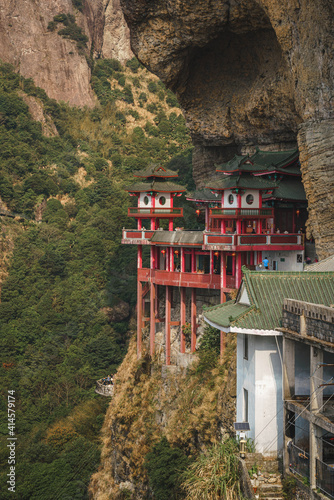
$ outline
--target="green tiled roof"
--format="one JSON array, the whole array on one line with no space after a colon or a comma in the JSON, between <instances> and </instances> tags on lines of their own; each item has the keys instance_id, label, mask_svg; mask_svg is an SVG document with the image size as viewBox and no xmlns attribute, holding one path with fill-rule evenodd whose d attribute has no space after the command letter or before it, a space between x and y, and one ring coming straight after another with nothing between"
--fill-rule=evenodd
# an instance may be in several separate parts
<instances>
[{"instance_id":1,"label":"green tiled roof","mask_svg":"<svg viewBox=\"0 0 334 500\"><path fill-rule=\"evenodd\" d=\"M179 185L171 182L155 181L150 182L141 182L135 183L125 188L126 191L133 192L151 192L149 191L158 192L185 192L186 189Z\"/></svg>"},{"instance_id":2,"label":"green tiled roof","mask_svg":"<svg viewBox=\"0 0 334 500\"><path fill-rule=\"evenodd\" d=\"M204 189L202 190L197 190L187 195L187 200L194 201L205 201L221 203L221 199L209 190L208 189Z\"/></svg>"},{"instance_id":3,"label":"green tiled roof","mask_svg":"<svg viewBox=\"0 0 334 500\"><path fill-rule=\"evenodd\" d=\"M280 326L284 297L329 306L334 303L334 272L319 272L307 273L303 272L251 271L243 267L244 276L243 281L247 290L251 306L245 306L241 304L228 303L209 309L203 313L209 320L223 327L232 326L247 329L273 330ZM233 318L227 323L229 317ZM229 310L225 309L228 304Z\"/></svg>"},{"instance_id":4,"label":"green tiled roof","mask_svg":"<svg viewBox=\"0 0 334 500\"><path fill-rule=\"evenodd\" d=\"M262 151L258 149L253 155L248 155L242 156L236 155L233 159L226 163L217 166L217 171L222 172L234 172L236 171L253 172L267 171L269 167L271 171L275 166L279 169L297 161L298 159L298 150L296 149L285 151Z\"/></svg>"},{"instance_id":5,"label":"green tiled roof","mask_svg":"<svg viewBox=\"0 0 334 500\"><path fill-rule=\"evenodd\" d=\"M244 315L248 311L254 308L254 306L249 306L242 304L235 303L235 301L230 301L221 305L215 306L204 310L204 316L209 320L218 325L225 327L229 327L231 322Z\"/></svg>"},{"instance_id":6,"label":"green tiled roof","mask_svg":"<svg viewBox=\"0 0 334 500\"><path fill-rule=\"evenodd\" d=\"M273 194L269 195L265 194L263 198L291 200L306 201L306 196L303 184L299 178L290 177L277 182L277 186L274 191Z\"/></svg>"},{"instance_id":7,"label":"green tiled roof","mask_svg":"<svg viewBox=\"0 0 334 500\"><path fill-rule=\"evenodd\" d=\"M261 189L266 190L275 188L278 184L273 180L268 180L261 177L256 177L249 175L228 175L221 179L212 181L206 188L217 190L232 189Z\"/></svg>"},{"instance_id":8,"label":"green tiled roof","mask_svg":"<svg viewBox=\"0 0 334 500\"><path fill-rule=\"evenodd\" d=\"M174 177L178 177L178 176L177 172L170 170L167 169L159 165L154 164L143 170L134 173L134 176L143 178L154 177L167 178Z\"/></svg>"}]
</instances>

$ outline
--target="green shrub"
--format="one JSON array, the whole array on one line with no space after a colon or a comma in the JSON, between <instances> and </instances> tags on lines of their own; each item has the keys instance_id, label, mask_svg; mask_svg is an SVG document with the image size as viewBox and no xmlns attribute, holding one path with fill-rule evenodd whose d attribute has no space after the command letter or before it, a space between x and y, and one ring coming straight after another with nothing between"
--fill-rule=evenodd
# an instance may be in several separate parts
<instances>
[{"instance_id":1,"label":"green shrub","mask_svg":"<svg viewBox=\"0 0 334 500\"><path fill-rule=\"evenodd\" d=\"M152 81L150 81L148 85L148 88L149 92L154 93L156 93L158 89L156 83Z\"/></svg>"},{"instance_id":2,"label":"green shrub","mask_svg":"<svg viewBox=\"0 0 334 500\"><path fill-rule=\"evenodd\" d=\"M165 436L161 439L146 456L144 465L147 471L150 485L157 500L174 500L179 498L183 498L181 486L181 474L188 466L190 461L183 451L179 448L171 447Z\"/></svg>"},{"instance_id":3,"label":"green shrub","mask_svg":"<svg viewBox=\"0 0 334 500\"><path fill-rule=\"evenodd\" d=\"M214 351L218 356L220 352L220 331L217 329L211 326L206 326L204 332L204 333L200 340L200 344L198 350L201 351Z\"/></svg>"},{"instance_id":4,"label":"green shrub","mask_svg":"<svg viewBox=\"0 0 334 500\"><path fill-rule=\"evenodd\" d=\"M126 83L126 80L124 75L122 74L121 74L118 79L119 80L117 80L120 86L124 87Z\"/></svg>"},{"instance_id":5,"label":"green shrub","mask_svg":"<svg viewBox=\"0 0 334 500\"><path fill-rule=\"evenodd\" d=\"M168 89L167 94L166 101L169 106L172 107L179 107L179 104L177 99L175 95L169 90Z\"/></svg>"},{"instance_id":6,"label":"green shrub","mask_svg":"<svg viewBox=\"0 0 334 500\"><path fill-rule=\"evenodd\" d=\"M140 81L138 77L134 77L136 78L133 78L133 86L136 88L140 88L141 86Z\"/></svg>"},{"instance_id":7,"label":"green shrub","mask_svg":"<svg viewBox=\"0 0 334 500\"><path fill-rule=\"evenodd\" d=\"M157 111L157 107L155 103L149 103L146 107L147 111L149 111L151 113L156 113Z\"/></svg>"},{"instance_id":8,"label":"green shrub","mask_svg":"<svg viewBox=\"0 0 334 500\"><path fill-rule=\"evenodd\" d=\"M72 0L72 5L73 3L74 8L78 9L81 12L83 12L83 6L84 8L83 1L84 0Z\"/></svg>"},{"instance_id":9,"label":"green shrub","mask_svg":"<svg viewBox=\"0 0 334 500\"><path fill-rule=\"evenodd\" d=\"M133 59L127 61L126 66L130 68L133 73L137 73L138 69L140 66L140 64L136 57L131 58Z\"/></svg>"},{"instance_id":10,"label":"green shrub","mask_svg":"<svg viewBox=\"0 0 334 500\"><path fill-rule=\"evenodd\" d=\"M139 100L143 102L147 102L147 97L146 93L142 92L141 92L138 98Z\"/></svg>"},{"instance_id":11,"label":"green shrub","mask_svg":"<svg viewBox=\"0 0 334 500\"><path fill-rule=\"evenodd\" d=\"M127 85L124 87L123 94L123 99L126 103L130 104L133 104L134 102L134 100L131 88L129 85Z\"/></svg>"},{"instance_id":12,"label":"green shrub","mask_svg":"<svg viewBox=\"0 0 334 500\"><path fill-rule=\"evenodd\" d=\"M160 101L164 101L165 97L165 94L163 90L159 90L158 93L158 97Z\"/></svg>"}]
</instances>

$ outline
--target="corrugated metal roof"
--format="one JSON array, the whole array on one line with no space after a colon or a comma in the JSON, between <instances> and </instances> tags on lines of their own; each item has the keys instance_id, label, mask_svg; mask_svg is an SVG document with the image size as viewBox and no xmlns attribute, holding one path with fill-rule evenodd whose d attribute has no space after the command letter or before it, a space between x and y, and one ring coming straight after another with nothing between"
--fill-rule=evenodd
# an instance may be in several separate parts
<instances>
[{"instance_id":1,"label":"corrugated metal roof","mask_svg":"<svg viewBox=\"0 0 334 500\"><path fill-rule=\"evenodd\" d=\"M203 242L203 231L192 231L177 230L173 231L156 231L152 237L150 241L159 244L177 245L188 244L198 245L202 246Z\"/></svg>"},{"instance_id":2,"label":"corrugated metal roof","mask_svg":"<svg viewBox=\"0 0 334 500\"><path fill-rule=\"evenodd\" d=\"M273 330L279 327L282 313L282 309L284 298L289 298L314 303L319 303L328 306L334 303L334 272L319 272L307 273L303 272L253 271L243 268L244 275L243 280L245 284L251 304L247 309L242 308L248 307L241 304L235 304L236 309L235 313L231 310L229 325L247 329ZM204 312L204 315L213 322L226 328L226 316L223 304ZM243 314L239 313L243 309Z\"/></svg>"}]
</instances>

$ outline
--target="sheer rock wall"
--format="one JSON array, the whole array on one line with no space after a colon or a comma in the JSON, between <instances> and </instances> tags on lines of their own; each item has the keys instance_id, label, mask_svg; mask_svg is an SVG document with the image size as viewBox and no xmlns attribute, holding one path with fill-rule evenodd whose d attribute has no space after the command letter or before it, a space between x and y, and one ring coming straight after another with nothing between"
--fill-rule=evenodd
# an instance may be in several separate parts
<instances>
[{"instance_id":1,"label":"sheer rock wall","mask_svg":"<svg viewBox=\"0 0 334 500\"><path fill-rule=\"evenodd\" d=\"M24 76L33 78L35 84L43 88L50 97L68 102L72 105L85 106L93 106L96 101L90 85L91 72L85 56L78 53L76 42L63 38L57 34L57 30L53 32L47 30L48 23L53 20L54 15L62 13L75 15L77 24L81 27L89 38L87 55L111 57L124 61L132 57L129 41L129 33L118 0L85 0L82 13L73 8L72 0L15 0L2 0L0 7L0 51L2 61L11 63Z\"/></svg>"},{"instance_id":2,"label":"sheer rock wall","mask_svg":"<svg viewBox=\"0 0 334 500\"><path fill-rule=\"evenodd\" d=\"M263 149L288 149L298 144L301 154L301 165L309 206L308 234L315 237L319 256L323 258L334 251L334 210L332 202L334 177L333 166L334 161L333 140L334 135L333 114L334 61L333 56L334 7L330 0L186 0L122 0L121 5L130 29L132 49L142 63L161 78L178 96L194 141L194 173L197 184L201 186L216 162L231 158L234 153L251 151L257 144Z\"/></svg>"}]
</instances>

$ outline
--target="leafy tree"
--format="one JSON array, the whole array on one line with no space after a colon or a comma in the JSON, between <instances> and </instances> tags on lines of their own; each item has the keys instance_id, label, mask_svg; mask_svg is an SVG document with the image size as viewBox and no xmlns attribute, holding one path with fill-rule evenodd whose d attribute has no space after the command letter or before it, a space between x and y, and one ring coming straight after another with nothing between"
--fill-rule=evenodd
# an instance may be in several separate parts
<instances>
[{"instance_id":1,"label":"leafy tree","mask_svg":"<svg viewBox=\"0 0 334 500\"><path fill-rule=\"evenodd\" d=\"M184 498L181 488L181 474L186 469L189 464L189 460L182 450L176 447L172 447L164 436L145 457L145 465L149 478L149 482L152 489L157 500L164 500Z\"/></svg>"}]
</instances>

